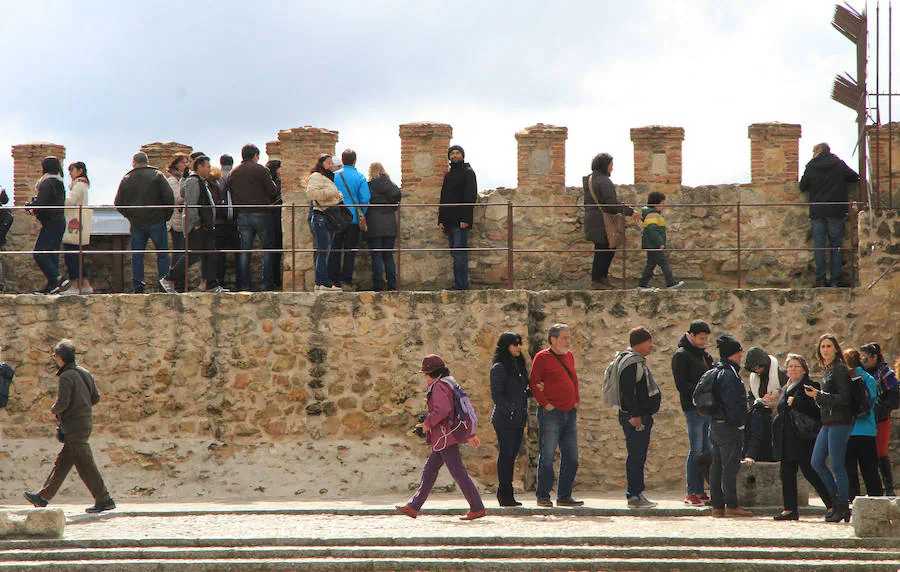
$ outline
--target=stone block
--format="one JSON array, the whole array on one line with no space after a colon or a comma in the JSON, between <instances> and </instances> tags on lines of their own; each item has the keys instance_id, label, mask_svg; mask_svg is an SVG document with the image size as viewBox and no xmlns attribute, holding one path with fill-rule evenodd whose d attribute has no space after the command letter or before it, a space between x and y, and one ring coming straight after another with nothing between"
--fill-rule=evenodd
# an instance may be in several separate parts
<instances>
[{"instance_id":1,"label":"stone block","mask_svg":"<svg viewBox=\"0 0 900 572\"><path fill-rule=\"evenodd\" d=\"M0 512L0 539L26 536L44 538L62 538L65 528L66 521L64 513L61 509L35 509L24 511L6 511Z\"/></svg>"},{"instance_id":2,"label":"stone block","mask_svg":"<svg viewBox=\"0 0 900 572\"><path fill-rule=\"evenodd\" d=\"M895 497L856 497L853 503L851 523L854 529L854 534L859 537L900 537L900 524L897 520L900 515L900 501Z\"/></svg>"},{"instance_id":3,"label":"stone block","mask_svg":"<svg viewBox=\"0 0 900 572\"><path fill-rule=\"evenodd\" d=\"M742 464L738 474L737 484L739 505L745 507L779 507L783 504L780 474L780 463L774 462L757 462L750 466ZM802 476L798 476L798 506L809 506L809 490L808 485Z\"/></svg>"}]
</instances>

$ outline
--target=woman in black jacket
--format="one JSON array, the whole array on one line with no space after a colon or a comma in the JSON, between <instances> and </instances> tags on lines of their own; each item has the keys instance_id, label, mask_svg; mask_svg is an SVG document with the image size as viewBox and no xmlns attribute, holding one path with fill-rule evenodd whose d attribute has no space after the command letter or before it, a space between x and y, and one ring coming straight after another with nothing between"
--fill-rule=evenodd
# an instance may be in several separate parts
<instances>
[{"instance_id":1,"label":"woman in black jacket","mask_svg":"<svg viewBox=\"0 0 900 572\"><path fill-rule=\"evenodd\" d=\"M595 244L595 250L592 268L592 289L597 290L613 289L608 277L609 269L615 254L615 248L610 247L610 241L602 213L631 216L636 223L642 222L640 214L621 202L618 198L610 177L613 170L613 157L607 153L600 153L593 158L591 165L592 174L583 178L585 211L584 220L585 239Z\"/></svg>"},{"instance_id":2,"label":"woman in black jacket","mask_svg":"<svg viewBox=\"0 0 900 572\"><path fill-rule=\"evenodd\" d=\"M772 447L774 458L781 461L780 472L782 486L784 510L773 518L777 520L799 520L797 482L797 470L800 469L807 481L811 484L830 511L832 496L822 480L811 464L811 458L816 437L816 430L821 424L820 412L814 400L804 392L804 386L810 386L820 390L820 384L809 379L809 368L804 358L796 354L788 354L785 363L788 379L782 390L781 395L776 406L777 415L772 423Z\"/></svg>"},{"instance_id":3,"label":"woman in black jacket","mask_svg":"<svg viewBox=\"0 0 900 572\"><path fill-rule=\"evenodd\" d=\"M822 425L814 446L811 462L833 497L833 512L825 518L827 522L838 522L850 519L849 504L849 482L845 464L846 448L853 425L853 418L851 410L851 378L838 341L833 334L825 334L819 338L817 349L817 358L825 371L821 390L809 386L804 388L806 395L813 397L820 410ZM830 468L825 462L830 457Z\"/></svg>"},{"instance_id":4,"label":"woman in black jacket","mask_svg":"<svg viewBox=\"0 0 900 572\"><path fill-rule=\"evenodd\" d=\"M36 184L37 196L27 205L42 226L33 249L37 252L32 256L47 280L46 285L35 293L41 294L55 294L68 284L62 282L59 272L59 252L45 254L44 252L60 251L66 226L66 220L63 208L48 208L50 207L65 207L65 189L62 166L59 159L51 156L42 160L42 176Z\"/></svg>"},{"instance_id":5,"label":"woman in black jacket","mask_svg":"<svg viewBox=\"0 0 900 572\"><path fill-rule=\"evenodd\" d=\"M497 464L498 482L497 499L501 507L522 506L515 499L512 485L514 464L520 448L527 422L528 399L531 395L525 359L522 353L522 337L514 332L506 332L501 335L497 343L490 375L491 394L494 404L491 420L497 436L498 446L498 455Z\"/></svg>"},{"instance_id":6,"label":"woman in black jacket","mask_svg":"<svg viewBox=\"0 0 900 572\"><path fill-rule=\"evenodd\" d=\"M385 290L385 275L388 290L397 290L396 268L392 251L398 231L398 225L396 212L401 199L401 190L391 180L381 163L375 162L369 165L368 182L371 195L369 208L366 214L367 226L366 238L369 249L384 250L371 252L373 279L373 290L380 291Z\"/></svg>"}]
</instances>

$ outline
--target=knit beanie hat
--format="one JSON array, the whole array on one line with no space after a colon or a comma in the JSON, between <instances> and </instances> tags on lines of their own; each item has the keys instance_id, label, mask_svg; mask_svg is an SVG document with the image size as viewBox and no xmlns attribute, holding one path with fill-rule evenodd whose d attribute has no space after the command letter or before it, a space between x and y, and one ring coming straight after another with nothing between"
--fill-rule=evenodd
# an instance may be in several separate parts
<instances>
[{"instance_id":1,"label":"knit beanie hat","mask_svg":"<svg viewBox=\"0 0 900 572\"><path fill-rule=\"evenodd\" d=\"M463 156L464 159L465 157L465 152L463 148L459 145L454 145L450 147L449 147L447 155L449 160L450 153L455 150L460 152Z\"/></svg>"},{"instance_id":2,"label":"knit beanie hat","mask_svg":"<svg viewBox=\"0 0 900 572\"><path fill-rule=\"evenodd\" d=\"M720 357L723 359L727 358L743 350L742 346L736 339L729 335L723 334L716 339L716 344L719 350Z\"/></svg>"},{"instance_id":3,"label":"knit beanie hat","mask_svg":"<svg viewBox=\"0 0 900 572\"><path fill-rule=\"evenodd\" d=\"M754 370L761 366L766 366L770 364L770 360L768 355L762 348L756 347L751 347L745 355L744 363L744 367L749 370Z\"/></svg>"},{"instance_id":4,"label":"knit beanie hat","mask_svg":"<svg viewBox=\"0 0 900 572\"><path fill-rule=\"evenodd\" d=\"M445 367L446 365L443 359L439 356L435 354L429 354L423 359L421 371L428 374L432 373Z\"/></svg>"},{"instance_id":5,"label":"knit beanie hat","mask_svg":"<svg viewBox=\"0 0 900 572\"><path fill-rule=\"evenodd\" d=\"M629 344L632 348L653 338L650 333L646 328L642 327L636 327L629 332Z\"/></svg>"}]
</instances>

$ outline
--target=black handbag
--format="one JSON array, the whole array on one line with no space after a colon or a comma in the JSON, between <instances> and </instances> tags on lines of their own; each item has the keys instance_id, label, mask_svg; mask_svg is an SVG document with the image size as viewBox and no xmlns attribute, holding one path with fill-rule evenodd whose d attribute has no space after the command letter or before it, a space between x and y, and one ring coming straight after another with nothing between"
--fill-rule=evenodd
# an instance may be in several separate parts
<instances>
[{"instance_id":1,"label":"black handbag","mask_svg":"<svg viewBox=\"0 0 900 572\"><path fill-rule=\"evenodd\" d=\"M321 211L317 211L322 214L327 229L332 232L342 232L349 227L353 219L353 215L349 208L342 202L336 205L328 207Z\"/></svg>"},{"instance_id":2,"label":"black handbag","mask_svg":"<svg viewBox=\"0 0 900 572\"><path fill-rule=\"evenodd\" d=\"M791 408L789 418L795 433L798 438L804 440L815 440L821 427L821 423L811 416L798 410Z\"/></svg>"}]
</instances>

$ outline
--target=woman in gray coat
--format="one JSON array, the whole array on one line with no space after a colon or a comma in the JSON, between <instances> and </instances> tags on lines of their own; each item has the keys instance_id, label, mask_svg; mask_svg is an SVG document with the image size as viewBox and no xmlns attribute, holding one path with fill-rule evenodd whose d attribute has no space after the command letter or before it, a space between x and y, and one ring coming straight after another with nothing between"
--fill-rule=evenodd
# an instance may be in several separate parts
<instances>
[{"instance_id":1,"label":"woman in gray coat","mask_svg":"<svg viewBox=\"0 0 900 572\"><path fill-rule=\"evenodd\" d=\"M396 211L401 200L401 190L391 180L381 163L375 162L370 164L368 176L371 196L369 209L366 214L367 226L366 238L369 249L381 250L371 252L373 276L373 290L380 291L385 290L385 276L388 290L397 290L396 267L392 251L398 231Z\"/></svg>"},{"instance_id":2,"label":"woman in gray coat","mask_svg":"<svg viewBox=\"0 0 900 572\"><path fill-rule=\"evenodd\" d=\"M641 219L640 214L621 202L617 196L614 185L610 178L613 168L613 157L607 153L600 153L593 158L591 165L592 174L583 178L585 211L584 226L586 239L595 244L595 250L592 268L592 290L604 290L613 288L608 278L609 269L615 254L615 249L611 248L603 217L603 212L631 216L636 223L640 223Z\"/></svg>"}]
</instances>

